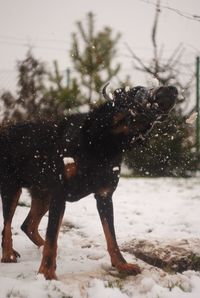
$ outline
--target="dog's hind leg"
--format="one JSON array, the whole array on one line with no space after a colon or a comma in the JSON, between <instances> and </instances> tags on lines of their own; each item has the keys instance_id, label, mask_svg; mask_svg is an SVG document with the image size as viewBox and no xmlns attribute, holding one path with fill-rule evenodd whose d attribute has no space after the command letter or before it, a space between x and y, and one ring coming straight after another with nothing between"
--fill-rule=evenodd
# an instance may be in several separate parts
<instances>
[{"instance_id":1,"label":"dog's hind leg","mask_svg":"<svg viewBox=\"0 0 200 298\"><path fill-rule=\"evenodd\" d=\"M134 264L130 264L126 262L119 249L116 238L115 233L114 225L113 206L112 199L112 195L104 191L99 192L101 193L95 194L95 196L97 203L97 208L99 213L103 228L107 244L108 251L110 255L112 264L119 272L127 274L131 274L135 275L139 273L140 273L140 269L138 265Z\"/></svg>"},{"instance_id":2,"label":"dog's hind leg","mask_svg":"<svg viewBox=\"0 0 200 298\"><path fill-rule=\"evenodd\" d=\"M21 194L21 188L17 188L12 186L8 186L6 187L2 187L1 192L3 210L4 224L3 230L2 233L2 255L1 262L5 262L8 263L13 262L17 262L17 257L20 257L19 253L13 249L12 237L11 226L12 220L19 198Z\"/></svg>"},{"instance_id":3,"label":"dog's hind leg","mask_svg":"<svg viewBox=\"0 0 200 298\"><path fill-rule=\"evenodd\" d=\"M40 222L42 218L48 210L49 208L49 201L50 201L48 197L44 197L43 199L39 198L36 198L31 192L31 197L32 199L31 204L31 208L29 213L21 227L21 228L26 234L32 242L38 246L40 246L44 245L44 241L40 235L38 231L38 229Z\"/></svg>"}]
</instances>

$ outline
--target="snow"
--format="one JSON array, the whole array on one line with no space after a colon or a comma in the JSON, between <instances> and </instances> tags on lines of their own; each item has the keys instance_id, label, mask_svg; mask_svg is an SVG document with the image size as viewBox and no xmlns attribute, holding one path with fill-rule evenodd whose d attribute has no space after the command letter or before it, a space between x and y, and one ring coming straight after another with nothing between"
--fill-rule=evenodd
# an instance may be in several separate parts
<instances>
[{"instance_id":1,"label":"snow","mask_svg":"<svg viewBox=\"0 0 200 298\"><path fill-rule=\"evenodd\" d=\"M132 254L123 253L127 261L139 264L143 272L136 276L122 276L111 266L102 229L95 205L95 201L92 195L75 203L66 203L66 210L58 241L57 273L58 281L46 281L42 276L37 274L41 258L41 251L26 236L19 228L29 211L29 207L18 206L13 221L13 236L14 248L22 255L17 264L8 264L0 263L0 298L12 297L19 298L45 298L49 297L56 298L78 297L99 298L125 298L129 297L140 298L199 298L200 288L200 272L187 271L182 274L170 274L136 259ZM158 179L144 178L128 179L122 178L114 195L115 225L119 246L132 239L180 239L199 238L200 185L198 177L189 179L156 178ZM40 226L40 233L44 236L48 217L45 215ZM21 201L30 206L30 199L26 191L23 191ZM2 230L2 207L0 207L0 227Z\"/></svg>"},{"instance_id":2,"label":"snow","mask_svg":"<svg viewBox=\"0 0 200 298\"><path fill-rule=\"evenodd\" d=\"M119 171L120 170L118 166L114 167L113 168L113 173L115 171Z\"/></svg>"},{"instance_id":3,"label":"snow","mask_svg":"<svg viewBox=\"0 0 200 298\"><path fill-rule=\"evenodd\" d=\"M197 112L194 112L189 116L190 117L186 119L186 123L189 124L194 124L197 118L198 114Z\"/></svg>"},{"instance_id":4,"label":"snow","mask_svg":"<svg viewBox=\"0 0 200 298\"><path fill-rule=\"evenodd\" d=\"M129 92L131 88L129 87L131 86L125 86L125 92Z\"/></svg>"},{"instance_id":5,"label":"snow","mask_svg":"<svg viewBox=\"0 0 200 298\"><path fill-rule=\"evenodd\" d=\"M73 158L71 157L65 157L64 156L63 161L65 165L69 164L73 164L75 162Z\"/></svg>"}]
</instances>

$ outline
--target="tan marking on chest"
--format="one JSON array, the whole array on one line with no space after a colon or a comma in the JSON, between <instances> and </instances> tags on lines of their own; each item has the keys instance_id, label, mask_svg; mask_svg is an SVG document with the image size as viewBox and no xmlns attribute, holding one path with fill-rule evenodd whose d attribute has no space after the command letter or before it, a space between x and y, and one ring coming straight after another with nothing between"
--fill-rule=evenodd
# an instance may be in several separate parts
<instances>
[{"instance_id":1,"label":"tan marking on chest","mask_svg":"<svg viewBox=\"0 0 200 298\"><path fill-rule=\"evenodd\" d=\"M74 177L77 173L77 166L75 162L74 163L70 163L65 165L65 177L68 179Z\"/></svg>"}]
</instances>

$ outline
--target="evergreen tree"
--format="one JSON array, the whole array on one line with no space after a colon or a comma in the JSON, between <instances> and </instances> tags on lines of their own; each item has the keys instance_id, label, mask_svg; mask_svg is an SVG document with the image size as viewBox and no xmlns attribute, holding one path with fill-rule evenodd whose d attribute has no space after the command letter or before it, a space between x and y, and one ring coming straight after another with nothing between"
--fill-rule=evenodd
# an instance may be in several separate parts
<instances>
[{"instance_id":1,"label":"evergreen tree","mask_svg":"<svg viewBox=\"0 0 200 298\"><path fill-rule=\"evenodd\" d=\"M73 78L71 78L70 73L70 69L68 68L65 75L61 74L61 73L58 67L58 63L54 60L54 71L48 73L49 87L48 87L44 97L45 102L50 103L57 117L60 117L68 113L75 108L81 105L81 96L79 87L77 81L77 79Z\"/></svg>"},{"instance_id":2,"label":"evergreen tree","mask_svg":"<svg viewBox=\"0 0 200 298\"><path fill-rule=\"evenodd\" d=\"M96 33L95 31L94 16L91 12L87 14L88 25L86 30L81 22L77 22L78 29L78 33L72 35L72 40L71 55L76 78L71 78L71 72L68 67L65 75L59 70L57 62L55 60L53 71L48 72L44 64L34 57L30 49L27 53L25 59L17 62L17 75L18 77L16 94L6 91L0 96L4 106L3 119L4 123L9 121L16 122L25 120L50 119L54 119L62 117L74 109L79 110L79 107L85 104L92 106L93 100L98 100L101 98L100 89L104 84L119 73L120 68L120 64L113 65L113 61L117 54L116 46L121 34L117 34L113 39L111 29L107 27Z\"/></svg>"},{"instance_id":3,"label":"evergreen tree","mask_svg":"<svg viewBox=\"0 0 200 298\"><path fill-rule=\"evenodd\" d=\"M79 104L78 100L79 90L76 79L70 79L68 74L68 81L64 84L64 77L61 75L56 62L54 62L54 71L51 73L47 71L43 63L36 59L30 51L28 51L24 60L18 61L17 66L18 79L17 84L17 90L15 95L8 91L5 92L0 96L4 106L3 111L3 122L17 122L27 120L33 120L44 119L53 120L62 117L68 112L70 108L73 108Z\"/></svg>"},{"instance_id":4,"label":"evergreen tree","mask_svg":"<svg viewBox=\"0 0 200 298\"><path fill-rule=\"evenodd\" d=\"M133 174L137 176L145 176L158 177L162 176L185 177L191 176L193 172L197 169L197 158L193 141L192 134L193 128L185 123L185 118L181 115L183 114L173 110L165 122L156 125L146 141L145 141L128 153L125 159L127 165L133 170Z\"/></svg>"},{"instance_id":5,"label":"evergreen tree","mask_svg":"<svg viewBox=\"0 0 200 298\"><path fill-rule=\"evenodd\" d=\"M113 60L115 59L117 52L116 47L120 36L119 32L113 39L112 35L112 31L110 28L106 27L102 30L96 33L95 30L95 26L94 15L90 12L87 16L87 29L83 26L82 22L77 22L78 33L72 33L72 42L71 55L74 67L76 71L79 75L80 84L82 92L86 91L82 102L87 104L92 105L92 101L100 99L100 91L102 86L113 77L116 77L120 70L120 64L113 65Z\"/></svg>"},{"instance_id":6,"label":"evergreen tree","mask_svg":"<svg viewBox=\"0 0 200 298\"><path fill-rule=\"evenodd\" d=\"M11 121L15 122L24 120L29 119L31 120L39 117L42 112L41 105L45 88L44 84L46 73L45 69L43 64L33 57L31 51L28 51L26 58L22 61L18 61L17 64L18 79L16 97L10 92L4 92L1 97L2 102L3 101L5 113L4 112L3 119L5 121Z\"/></svg>"}]
</instances>

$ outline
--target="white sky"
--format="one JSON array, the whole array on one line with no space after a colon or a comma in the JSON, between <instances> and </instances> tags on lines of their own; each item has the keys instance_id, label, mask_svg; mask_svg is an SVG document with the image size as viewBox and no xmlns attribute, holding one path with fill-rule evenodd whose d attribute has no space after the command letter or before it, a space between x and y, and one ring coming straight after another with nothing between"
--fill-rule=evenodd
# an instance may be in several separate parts
<instances>
[{"instance_id":1,"label":"white sky","mask_svg":"<svg viewBox=\"0 0 200 298\"><path fill-rule=\"evenodd\" d=\"M96 16L96 26L98 30L105 26L109 26L114 29L114 32L122 32L122 37L119 46L118 60L124 64L123 72L134 76L133 72L131 59L127 50L124 45L125 42L129 44L132 49L146 61L152 56L151 35L150 37L155 10L154 0L44 0L0 0L0 88L12 88L14 80L16 60L23 59L27 50L27 44L32 45L36 56L46 62L50 63L55 59L59 61L61 71L70 66L69 50L71 42L71 33L76 31L75 21L80 20L85 20L86 13L90 11L94 12ZM180 43L184 43L185 51L184 58L187 63L195 64L195 58L200 52L200 21L191 20L178 14L171 10L163 8L160 17L158 32L158 42L160 46L164 43L165 49L165 57L169 56ZM191 15L200 15L200 0L161 0L161 5L175 8L184 13L188 13ZM142 78L136 76L134 79L137 83Z\"/></svg>"}]
</instances>

